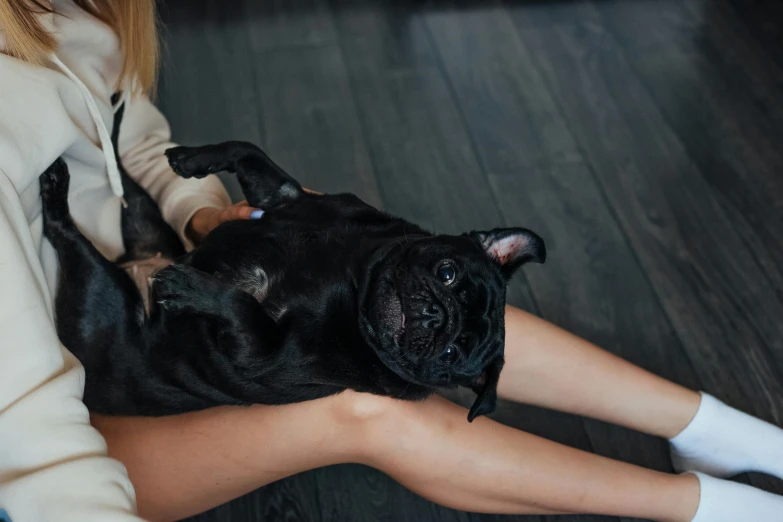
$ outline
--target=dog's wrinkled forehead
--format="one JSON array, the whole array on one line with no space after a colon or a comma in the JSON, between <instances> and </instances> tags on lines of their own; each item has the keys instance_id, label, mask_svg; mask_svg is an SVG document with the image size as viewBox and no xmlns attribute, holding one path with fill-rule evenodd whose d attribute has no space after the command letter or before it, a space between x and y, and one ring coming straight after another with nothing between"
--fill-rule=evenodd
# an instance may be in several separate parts
<instances>
[{"instance_id":1,"label":"dog's wrinkled forehead","mask_svg":"<svg viewBox=\"0 0 783 522\"><path fill-rule=\"evenodd\" d=\"M447 254L464 255L478 255L482 253L481 246L465 235L435 235L421 238L410 243L410 247L408 253L415 256L435 256Z\"/></svg>"},{"instance_id":2,"label":"dog's wrinkled forehead","mask_svg":"<svg viewBox=\"0 0 783 522\"><path fill-rule=\"evenodd\" d=\"M449 284L449 288L454 295L464 297L466 292L481 294L486 294L486 287L490 287L500 289L505 287L506 283L499 265L492 261L481 246L467 236L455 236L441 235L421 240L412 245L404 254L404 260L410 268L423 274L439 276L438 270L447 265L454 269L453 280Z\"/></svg>"},{"instance_id":3,"label":"dog's wrinkled forehead","mask_svg":"<svg viewBox=\"0 0 783 522\"><path fill-rule=\"evenodd\" d=\"M457 236L439 235L423 238L413 241L403 251L415 265L419 265L438 261L453 256L466 263L465 267L476 273L480 273L487 277L492 273L495 277L499 273L505 281L511 278L519 267L530 261L543 263L546 257L546 250L542 239L530 230L522 228L505 228L486 231L477 231Z\"/></svg>"}]
</instances>

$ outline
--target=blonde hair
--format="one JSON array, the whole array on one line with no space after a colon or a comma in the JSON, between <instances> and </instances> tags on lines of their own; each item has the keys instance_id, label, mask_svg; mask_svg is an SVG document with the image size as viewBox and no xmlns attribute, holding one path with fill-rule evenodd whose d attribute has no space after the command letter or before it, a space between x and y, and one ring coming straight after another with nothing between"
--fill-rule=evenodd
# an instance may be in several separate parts
<instances>
[{"instance_id":1,"label":"blonde hair","mask_svg":"<svg viewBox=\"0 0 783 522\"><path fill-rule=\"evenodd\" d=\"M159 56L155 8L155 0L73 0L80 8L99 19L111 27L118 36L124 59L119 81L133 80L137 92L151 93L155 86ZM56 50L57 44L55 38L40 24L39 15L53 11L45 3L38 0L0 0L0 28L5 34L7 53L31 63L40 64L45 63L49 55Z\"/></svg>"}]
</instances>

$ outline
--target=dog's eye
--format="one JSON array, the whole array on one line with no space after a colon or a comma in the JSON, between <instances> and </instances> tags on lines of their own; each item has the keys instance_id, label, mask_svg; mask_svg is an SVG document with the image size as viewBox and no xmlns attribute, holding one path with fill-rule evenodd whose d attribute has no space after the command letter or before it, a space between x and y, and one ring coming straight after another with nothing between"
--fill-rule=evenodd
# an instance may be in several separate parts
<instances>
[{"instance_id":1,"label":"dog's eye","mask_svg":"<svg viewBox=\"0 0 783 522\"><path fill-rule=\"evenodd\" d=\"M440 264L436 271L436 276L440 279L443 284L447 286L453 283L456 277L456 270L452 262L447 262Z\"/></svg>"},{"instance_id":2,"label":"dog's eye","mask_svg":"<svg viewBox=\"0 0 783 522\"><path fill-rule=\"evenodd\" d=\"M455 362L458 358L459 352L456 346L452 344L447 346L443 352L442 357L443 361L447 363L447 364L451 364Z\"/></svg>"}]
</instances>

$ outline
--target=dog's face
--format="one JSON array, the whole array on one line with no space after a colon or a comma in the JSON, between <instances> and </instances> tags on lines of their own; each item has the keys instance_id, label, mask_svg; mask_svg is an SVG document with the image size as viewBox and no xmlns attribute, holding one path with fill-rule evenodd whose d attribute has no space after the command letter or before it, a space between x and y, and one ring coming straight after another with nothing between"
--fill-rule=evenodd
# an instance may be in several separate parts
<instances>
[{"instance_id":1,"label":"dog's face","mask_svg":"<svg viewBox=\"0 0 783 522\"><path fill-rule=\"evenodd\" d=\"M406 380L431 387L453 387L458 385L470 387L479 394L468 416L471 421L476 417L495 410L497 381L503 364L506 284L517 268L528 261L543 262L545 257L544 242L530 230L515 228L472 233L459 236L424 236L391 242L380 249L370 262L360 305L360 327L365 338L388 367Z\"/></svg>"}]
</instances>

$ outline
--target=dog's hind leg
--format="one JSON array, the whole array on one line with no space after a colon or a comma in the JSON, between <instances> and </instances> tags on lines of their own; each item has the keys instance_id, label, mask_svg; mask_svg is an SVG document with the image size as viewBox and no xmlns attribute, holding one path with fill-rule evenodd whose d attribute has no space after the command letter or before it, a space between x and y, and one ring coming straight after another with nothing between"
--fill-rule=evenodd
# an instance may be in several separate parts
<instances>
[{"instance_id":1,"label":"dog's hind leg","mask_svg":"<svg viewBox=\"0 0 783 522\"><path fill-rule=\"evenodd\" d=\"M127 345L139 331L144 319L144 311L141 297L135 285L126 273L103 256L77 228L70 214L67 200L69 181L68 165L60 158L39 177L42 202L43 231L57 252L60 265L60 280L55 303L57 331L61 340L82 362L85 366L94 369L102 364L100 358L107 357L107 350L114 345Z\"/></svg>"},{"instance_id":2,"label":"dog's hind leg","mask_svg":"<svg viewBox=\"0 0 783 522\"><path fill-rule=\"evenodd\" d=\"M126 106L122 105L115 111L112 139L121 176L125 201L121 213L121 227L123 240L126 252L117 262L120 263L154 257L159 255L172 260L184 255L185 249L178 235L169 224L165 222L159 208L155 202L127 173L120 160L118 143L119 131Z\"/></svg>"},{"instance_id":3,"label":"dog's hind leg","mask_svg":"<svg viewBox=\"0 0 783 522\"><path fill-rule=\"evenodd\" d=\"M225 171L235 173L249 205L265 210L302 197L305 193L300 184L277 165L259 148L251 143L234 141L196 147L176 147L166 151L170 165L178 175L187 178L193 177L202 178L210 174Z\"/></svg>"}]
</instances>

